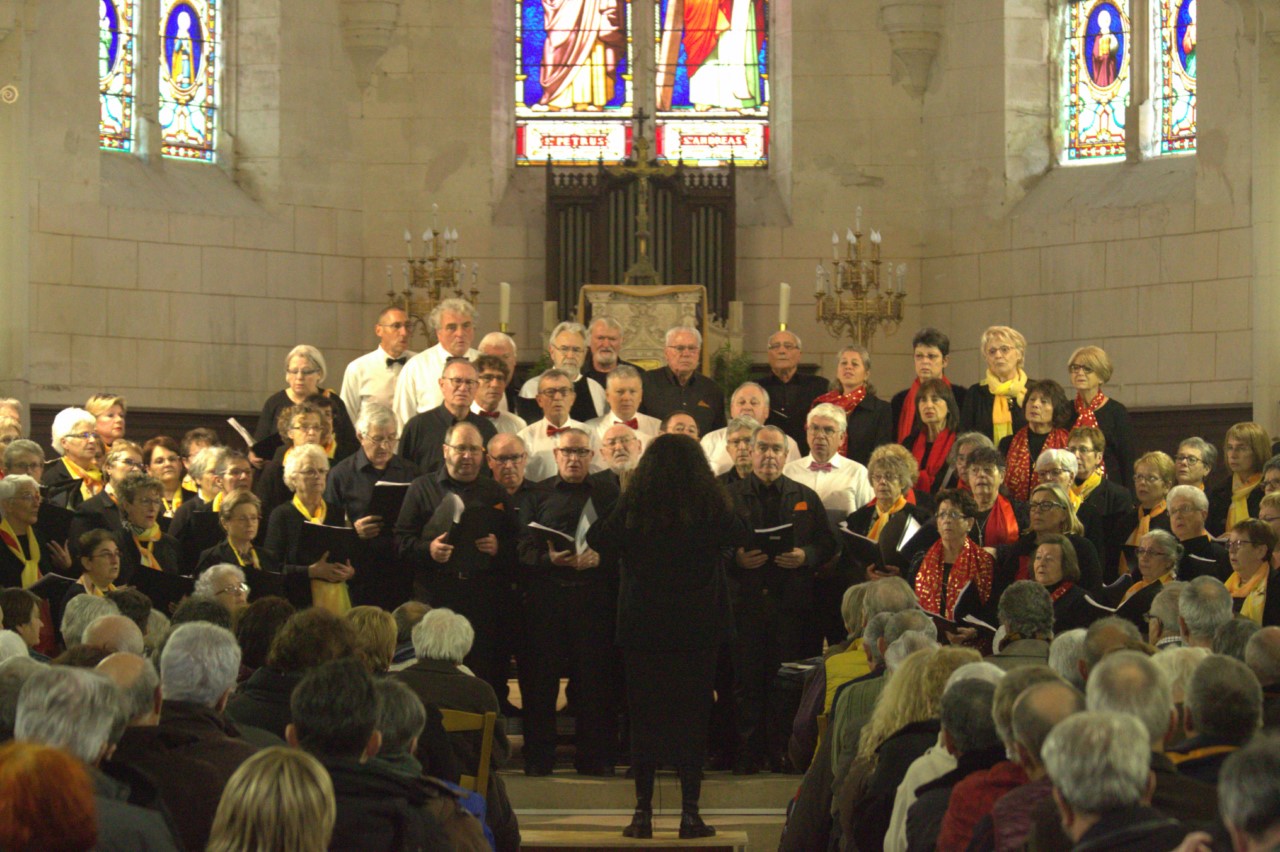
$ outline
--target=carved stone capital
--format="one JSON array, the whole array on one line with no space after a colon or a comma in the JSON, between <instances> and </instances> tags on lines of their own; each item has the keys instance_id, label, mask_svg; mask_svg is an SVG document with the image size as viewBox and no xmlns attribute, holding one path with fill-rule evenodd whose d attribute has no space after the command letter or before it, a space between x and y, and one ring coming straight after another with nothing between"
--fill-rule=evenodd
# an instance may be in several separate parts
<instances>
[{"instance_id":1,"label":"carved stone capital","mask_svg":"<svg viewBox=\"0 0 1280 852\"><path fill-rule=\"evenodd\" d=\"M927 87L933 62L939 47L944 24L944 9L942 0L880 0L879 24L889 36L892 50L892 75L894 83L902 83L913 95L922 96Z\"/></svg>"},{"instance_id":2,"label":"carved stone capital","mask_svg":"<svg viewBox=\"0 0 1280 852\"><path fill-rule=\"evenodd\" d=\"M398 16L402 0L340 0L343 44L353 63L358 84L362 87L367 85L375 67L389 46Z\"/></svg>"}]
</instances>

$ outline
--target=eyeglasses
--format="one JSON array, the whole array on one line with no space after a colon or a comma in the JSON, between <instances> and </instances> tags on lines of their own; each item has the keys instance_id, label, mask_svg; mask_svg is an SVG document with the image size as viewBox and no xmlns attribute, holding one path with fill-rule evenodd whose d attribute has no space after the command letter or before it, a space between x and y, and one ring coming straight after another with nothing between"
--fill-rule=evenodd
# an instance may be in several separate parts
<instances>
[{"instance_id":1,"label":"eyeglasses","mask_svg":"<svg viewBox=\"0 0 1280 852\"><path fill-rule=\"evenodd\" d=\"M319 374L319 370L315 368L306 368L304 369L290 369L286 370L286 375L292 377L305 377Z\"/></svg>"},{"instance_id":2,"label":"eyeglasses","mask_svg":"<svg viewBox=\"0 0 1280 852\"><path fill-rule=\"evenodd\" d=\"M379 324L379 327L399 331L409 328L409 322L395 322L397 323L383 324Z\"/></svg>"},{"instance_id":3,"label":"eyeglasses","mask_svg":"<svg viewBox=\"0 0 1280 852\"><path fill-rule=\"evenodd\" d=\"M384 448L390 448L395 446L400 439L399 436L383 437L377 438L366 435L363 439L377 447Z\"/></svg>"},{"instance_id":4,"label":"eyeglasses","mask_svg":"<svg viewBox=\"0 0 1280 852\"><path fill-rule=\"evenodd\" d=\"M1067 506L1055 501L1033 501L1028 504L1029 510L1033 512L1047 512L1056 509L1065 510Z\"/></svg>"},{"instance_id":5,"label":"eyeglasses","mask_svg":"<svg viewBox=\"0 0 1280 852\"><path fill-rule=\"evenodd\" d=\"M444 445L453 450L457 455L472 456L484 456L485 450L481 447L466 445L450 445Z\"/></svg>"},{"instance_id":6,"label":"eyeglasses","mask_svg":"<svg viewBox=\"0 0 1280 852\"><path fill-rule=\"evenodd\" d=\"M811 433L829 436L833 436L839 432L835 427L814 425L812 424L807 427L807 430Z\"/></svg>"},{"instance_id":7,"label":"eyeglasses","mask_svg":"<svg viewBox=\"0 0 1280 852\"><path fill-rule=\"evenodd\" d=\"M1235 552L1246 546L1254 546L1260 544L1247 540L1231 540L1224 543L1224 545L1228 551Z\"/></svg>"},{"instance_id":8,"label":"eyeglasses","mask_svg":"<svg viewBox=\"0 0 1280 852\"><path fill-rule=\"evenodd\" d=\"M1096 452L1096 450L1090 445L1083 445L1072 446L1068 445L1067 449L1074 454L1078 456Z\"/></svg>"},{"instance_id":9,"label":"eyeglasses","mask_svg":"<svg viewBox=\"0 0 1280 852\"><path fill-rule=\"evenodd\" d=\"M935 518L940 521L946 520L953 521L957 521L966 517L963 513L955 511L948 511L946 512L938 512L935 514Z\"/></svg>"},{"instance_id":10,"label":"eyeglasses","mask_svg":"<svg viewBox=\"0 0 1280 852\"><path fill-rule=\"evenodd\" d=\"M1062 468L1047 468L1036 471L1042 479L1048 478L1053 479L1061 478L1064 474L1070 474L1070 471Z\"/></svg>"},{"instance_id":11,"label":"eyeglasses","mask_svg":"<svg viewBox=\"0 0 1280 852\"><path fill-rule=\"evenodd\" d=\"M241 516L233 517L228 520L229 523L257 523L261 521L261 517L258 515L253 515L251 516Z\"/></svg>"},{"instance_id":12,"label":"eyeglasses","mask_svg":"<svg viewBox=\"0 0 1280 852\"><path fill-rule=\"evenodd\" d=\"M581 355L585 353L585 347L577 346L565 346L553 345L551 348L563 355Z\"/></svg>"},{"instance_id":13,"label":"eyeglasses","mask_svg":"<svg viewBox=\"0 0 1280 852\"><path fill-rule=\"evenodd\" d=\"M91 555L91 559L104 559L108 561L119 561L121 555L118 550L112 550L108 551L102 551L96 552Z\"/></svg>"},{"instance_id":14,"label":"eyeglasses","mask_svg":"<svg viewBox=\"0 0 1280 852\"><path fill-rule=\"evenodd\" d=\"M215 595L230 594L248 594L250 590L249 586L243 582L235 585L229 586L218 590L214 592Z\"/></svg>"},{"instance_id":15,"label":"eyeglasses","mask_svg":"<svg viewBox=\"0 0 1280 852\"><path fill-rule=\"evenodd\" d=\"M296 423L291 426L291 431L298 431L307 434L322 434L324 431L324 426L319 424L309 424L305 425Z\"/></svg>"},{"instance_id":16,"label":"eyeglasses","mask_svg":"<svg viewBox=\"0 0 1280 852\"><path fill-rule=\"evenodd\" d=\"M485 384L500 383L505 381L505 376L501 374L487 373L479 375L479 382Z\"/></svg>"},{"instance_id":17,"label":"eyeglasses","mask_svg":"<svg viewBox=\"0 0 1280 852\"><path fill-rule=\"evenodd\" d=\"M1133 479L1135 483L1140 483L1150 485L1163 480L1159 475L1152 475L1134 474Z\"/></svg>"},{"instance_id":18,"label":"eyeglasses","mask_svg":"<svg viewBox=\"0 0 1280 852\"><path fill-rule=\"evenodd\" d=\"M119 458L113 464L130 468L136 470L140 470L144 469L144 465L141 461L130 458Z\"/></svg>"},{"instance_id":19,"label":"eyeglasses","mask_svg":"<svg viewBox=\"0 0 1280 852\"><path fill-rule=\"evenodd\" d=\"M510 455L490 456L491 460L501 465L515 464L527 459L527 454L522 453L520 454Z\"/></svg>"},{"instance_id":20,"label":"eyeglasses","mask_svg":"<svg viewBox=\"0 0 1280 852\"><path fill-rule=\"evenodd\" d=\"M752 440L750 436L744 436L746 437L731 438L726 441L728 446L737 446L750 445Z\"/></svg>"},{"instance_id":21,"label":"eyeglasses","mask_svg":"<svg viewBox=\"0 0 1280 852\"><path fill-rule=\"evenodd\" d=\"M1000 345L987 348L986 354L990 356L1002 355L1006 355L1013 351L1013 347L1008 345Z\"/></svg>"},{"instance_id":22,"label":"eyeglasses","mask_svg":"<svg viewBox=\"0 0 1280 852\"><path fill-rule=\"evenodd\" d=\"M566 448L559 448L559 447L554 450L556 452L569 457L584 457L591 454L591 450L588 448L570 447Z\"/></svg>"},{"instance_id":23,"label":"eyeglasses","mask_svg":"<svg viewBox=\"0 0 1280 852\"><path fill-rule=\"evenodd\" d=\"M88 441L97 438L96 433L92 432L84 432L80 433L73 433L65 436L65 437Z\"/></svg>"},{"instance_id":24,"label":"eyeglasses","mask_svg":"<svg viewBox=\"0 0 1280 852\"><path fill-rule=\"evenodd\" d=\"M39 493L23 492L14 495L10 500L20 500L25 502L36 503L40 502L43 499Z\"/></svg>"},{"instance_id":25,"label":"eyeglasses","mask_svg":"<svg viewBox=\"0 0 1280 852\"><path fill-rule=\"evenodd\" d=\"M874 484L897 484L897 478L889 474L879 473L874 473L869 475L870 481Z\"/></svg>"},{"instance_id":26,"label":"eyeglasses","mask_svg":"<svg viewBox=\"0 0 1280 852\"><path fill-rule=\"evenodd\" d=\"M786 452L786 447L782 444L769 444L757 443L754 448L762 454L771 454L780 455Z\"/></svg>"},{"instance_id":27,"label":"eyeglasses","mask_svg":"<svg viewBox=\"0 0 1280 852\"><path fill-rule=\"evenodd\" d=\"M328 471L308 468L309 469L302 469L297 471L297 475L300 476L310 478L323 478Z\"/></svg>"},{"instance_id":28,"label":"eyeglasses","mask_svg":"<svg viewBox=\"0 0 1280 852\"><path fill-rule=\"evenodd\" d=\"M770 351L777 351L781 350L790 351L800 348L797 345L791 342L774 342L767 345L767 349Z\"/></svg>"},{"instance_id":29,"label":"eyeglasses","mask_svg":"<svg viewBox=\"0 0 1280 852\"><path fill-rule=\"evenodd\" d=\"M1095 371L1090 366L1073 363L1068 366L1069 373L1082 373L1086 375L1092 375Z\"/></svg>"},{"instance_id":30,"label":"eyeglasses","mask_svg":"<svg viewBox=\"0 0 1280 852\"><path fill-rule=\"evenodd\" d=\"M1201 511L1193 506L1185 505L1178 505L1167 509L1168 514L1172 516L1181 516L1195 514Z\"/></svg>"},{"instance_id":31,"label":"eyeglasses","mask_svg":"<svg viewBox=\"0 0 1280 852\"><path fill-rule=\"evenodd\" d=\"M670 345L665 347L679 354L696 354L700 349L700 345Z\"/></svg>"},{"instance_id":32,"label":"eyeglasses","mask_svg":"<svg viewBox=\"0 0 1280 852\"><path fill-rule=\"evenodd\" d=\"M1175 462L1189 465L1202 464L1203 460L1197 456L1185 454L1180 454L1174 457Z\"/></svg>"},{"instance_id":33,"label":"eyeglasses","mask_svg":"<svg viewBox=\"0 0 1280 852\"><path fill-rule=\"evenodd\" d=\"M1164 551L1154 548L1147 548L1137 547L1134 552L1140 558L1149 556L1152 557L1160 557L1169 558L1169 554Z\"/></svg>"},{"instance_id":34,"label":"eyeglasses","mask_svg":"<svg viewBox=\"0 0 1280 852\"><path fill-rule=\"evenodd\" d=\"M454 377L445 377L441 380L447 382L455 388L466 387L476 387L480 382L476 379L469 379Z\"/></svg>"},{"instance_id":35,"label":"eyeglasses","mask_svg":"<svg viewBox=\"0 0 1280 852\"><path fill-rule=\"evenodd\" d=\"M539 390L537 394L550 398L556 398L567 397L574 390L570 387L562 387L560 388L548 388Z\"/></svg>"},{"instance_id":36,"label":"eyeglasses","mask_svg":"<svg viewBox=\"0 0 1280 852\"><path fill-rule=\"evenodd\" d=\"M146 508L158 508L164 505L162 498L139 498L131 502L134 505Z\"/></svg>"}]
</instances>

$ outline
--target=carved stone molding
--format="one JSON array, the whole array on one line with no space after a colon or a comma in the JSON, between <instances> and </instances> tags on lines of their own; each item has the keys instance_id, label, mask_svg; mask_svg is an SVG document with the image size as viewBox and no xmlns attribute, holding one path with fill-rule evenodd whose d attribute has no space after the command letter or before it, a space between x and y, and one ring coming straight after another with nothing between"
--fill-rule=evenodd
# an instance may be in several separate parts
<instances>
[{"instance_id":1,"label":"carved stone molding","mask_svg":"<svg viewBox=\"0 0 1280 852\"><path fill-rule=\"evenodd\" d=\"M402 0L340 0L343 44L353 63L357 81L362 88L367 86L375 67L389 46L398 16Z\"/></svg>"},{"instance_id":2,"label":"carved stone molding","mask_svg":"<svg viewBox=\"0 0 1280 852\"><path fill-rule=\"evenodd\" d=\"M880 0L880 26L889 35L892 51L892 75L894 83L902 83L914 96L921 97L928 86L931 69L940 44L944 23L944 9L942 0Z\"/></svg>"}]
</instances>

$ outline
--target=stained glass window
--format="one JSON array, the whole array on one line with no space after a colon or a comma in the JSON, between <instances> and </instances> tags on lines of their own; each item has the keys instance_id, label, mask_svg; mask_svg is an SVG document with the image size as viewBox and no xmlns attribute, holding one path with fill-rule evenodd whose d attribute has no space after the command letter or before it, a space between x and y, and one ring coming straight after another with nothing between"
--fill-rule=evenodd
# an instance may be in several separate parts
<instances>
[{"instance_id":1,"label":"stained glass window","mask_svg":"<svg viewBox=\"0 0 1280 852\"><path fill-rule=\"evenodd\" d=\"M162 130L164 155L182 159L212 160L214 155L218 86L217 68L220 57L220 35L218 27L218 0L164 0L161 5L159 75L159 119Z\"/></svg>"},{"instance_id":2,"label":"stained glass window","mask_svg":"<svg viewBox=\"0 0 1280 852\"><path fill-rule=\"evenodd\" d=\"M1160 153L1173 153L1194 151L1196 147L1196 80L1197 0L1154 0L1159 14L1152 10L1155 26L1155 42L1158 47L1156 99L1160 118Z\"/></svg>"},{"instance_id":3,"label":"stained glass window","mask_svg":"<svg viewBox=\"0 0 1280 852\"><path fill-rule=\"evenodd\" d=\"M516 159L519 164L545 164L549 158L559 163L621 162L631 153L633 94L631 34L631 0L516 0Z\"/></svg>"},{"instance_id":4,"label":"stained glass window","mask_svg":"<svg viewBox=\"0 0 1280 852\"><path fill-rule=\"evenodd\" d=\"M135 30L136 0L99 0L100 145L104 148L125 151L132 151L134 127L136 47Z\"/></svg>"},{"instance_id":5,"label":"stained glass window","mask_svg":"<svg viewBox=\"0 0 1280 852\"><path fill-rule=\"evenodd\" d=\"M1130 94L1130 77L1132 42L1128 0L1081 0L1067 4L1066 80L1064 93L1065 153L1068 161L1124 158L1126 141L1125 112Z\"/></svg>"},{"instance_id":6,"label":"stained glass window","mask_svg":"<svg viewBox=\"0 0 1280 852\"><path fill-rule=\"evenodd\" d=\"M768 43L768 0L654 0L655 12L657 122L655 147L659 158L693 164L717 165L732 159L739 165L764 165L767 161L769 140Z\"/></svg>"}]
</instances>

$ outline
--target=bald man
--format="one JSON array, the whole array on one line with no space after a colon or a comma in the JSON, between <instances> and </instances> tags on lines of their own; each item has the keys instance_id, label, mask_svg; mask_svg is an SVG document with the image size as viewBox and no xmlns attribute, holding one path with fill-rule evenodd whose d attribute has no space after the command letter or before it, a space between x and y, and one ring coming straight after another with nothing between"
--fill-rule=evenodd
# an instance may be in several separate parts
<instances>
[{"instance_id":1,"label":"bald man","mask_svg":"<svg viewBox=\"0 0 1280 852\"><path fill-rule=\"evenodd\" d=\"M95 619L86 629L82 638L82 644L104 649L110 653L124 652L141 655L145 650L144 638L136 623L122 615L106 615Z\"/></svg>"}]
</instances>

